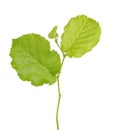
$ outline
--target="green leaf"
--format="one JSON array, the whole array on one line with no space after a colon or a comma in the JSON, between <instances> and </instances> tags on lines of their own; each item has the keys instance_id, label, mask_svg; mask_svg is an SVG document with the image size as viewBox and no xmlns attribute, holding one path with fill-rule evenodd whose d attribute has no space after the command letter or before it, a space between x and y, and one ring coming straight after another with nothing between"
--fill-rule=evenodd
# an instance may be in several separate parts
<instances>
[{"instance_id":1,"label":"green leaf","mask_svg":"<svg viewBox=\"0 0 113 130\"><path fill-rule=\"evenodd\" d=\"M61 42L61 47L63 51L64 52L70 57L74 57L78 58L85 54L86 52L91 51L94 46L99 42L101 31L101 29L98 22L97 22L91 18L86 17L88 16L82 15L80 15L76 17L70 19L68 23L64 28L64 32L61 37L62 41Z\"/></svg>"},{"instance_id":2,"label":"green leaf","mask_svg":"<svg viewBox=\"0 0 113 130\"><path fill-rule=\"evenodd\" d=\"M53 28L48 35L49 38L54 39L58 36L57 32L57 28L59 27L56 26L54 27Z\"/></svg>"},{"instance_id":3,"label":"green leaf","mask_svg":"<svg viewBox=\"0 0 113 130\"><path fill-rule=\"evenodd\" d=\"M12 56L12 63L11 63L13 68L16 69L17 72L20 78L23 80L31 81L32 84L36 86L39 86L44 84L44 83L48 84L52 84L56 81L56 77L57 75L60 71L61 66L60 59L59 55L53 49L51 52L50 48L50 44L48 40L47 40L43 37L37 34L26 34L28 35L24 35L16 39L13 39L12 42L13 42L12 47L10 53L11 58Z\"/></svg>"}]
</instances>

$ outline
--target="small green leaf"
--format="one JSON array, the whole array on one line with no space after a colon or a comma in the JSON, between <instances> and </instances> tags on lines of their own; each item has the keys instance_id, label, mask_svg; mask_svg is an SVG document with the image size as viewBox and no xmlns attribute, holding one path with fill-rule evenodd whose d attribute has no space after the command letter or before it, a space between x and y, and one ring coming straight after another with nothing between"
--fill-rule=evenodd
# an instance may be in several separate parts
<instances>
[{"instance_id":1,"label":"small green leaf","mask_svg":"<svg viewBox=\"0 0 113 130\"><path fill-rule=\"evenodd\" d=\"M53 51L50 50L50 44L48 40L47 40L43 37L37 34L26 34L28 35L24 35L16 39L13 39L12 42L13 42L12 47L10 53L11 58L12 56L12 66L17 72L20 78L23 80L31 81L32 84L36 86L39 86L44 84L44 83L48 84L52 84L56 81L56 77L57 75L60 71L61 65L60 58L57 52Z\"/></svg>"},{"instance_id":2,"label":"small green leaf","mask_svg":"<svg viewBox=\"0 0 113 130\"><path fill-rule=\"evenodd\" d=\"M64 28L64 33L62 35L61 39L62 39L61 43L61 47L64 52L70 57L76 57L76 58L80 57L86 53L86 52L91 51L94 46L99 42L101 31L101 29L98 22L97 22L91 18L86 17L88 16L82 15L80 15L76 17L70 19L68 23Z\"/></svg>"},{"instance_id":3,"label":"small green leaf","mask_svg":"<svg viewBox=\"0 0 113 130\"><path fill-rule=\"evenodd\" d=\"M59 27L56 26L54 27L53 28L48 35L49 38L54 39L58 36L57 32L57 28Z\"/></svg>"}]
</instances>

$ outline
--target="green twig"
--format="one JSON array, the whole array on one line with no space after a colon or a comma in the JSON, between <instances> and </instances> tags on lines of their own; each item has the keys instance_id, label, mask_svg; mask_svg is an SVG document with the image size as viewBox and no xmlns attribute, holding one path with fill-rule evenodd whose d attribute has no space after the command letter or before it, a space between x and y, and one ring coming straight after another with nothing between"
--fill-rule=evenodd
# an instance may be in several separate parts
<instances>
[{"instance_id":1,"label":"green twig","mask_svg":"<svg viewBox=\"0 0 113 130\"><path fill-rule=\"evenodd\" d=\"M59 118L58 117L59 113L59 109L61 97L60 87L60 83L59 79L61 71L60 70L60 72L57 77L57 81L58 89L58 101L56 113L56 120L57 130L60 130L59 125ZM63 58L61 66L61 70L62 70L62 68L64 61L66 57L63 53Z\"/></svg>"},{"instance_id":2,"label":"green twig","mask_svg":"<svg viewBox=\"0 0 113 130\"><path fill-rule=\"evenodd\" d=\"M61 130L59 128L59 123L58 116L60 103L61 95L60 88L59 75L57 79L58 89L58 101L56 113L56 120L57 130Z\"/></svg>"},{"instance_id":3,"label":"green twig","mask_svg":"<svg viewBox=\"0 0 113 130\"><path fill-rule=\"evenodd\" d=\"M59 80L62 68L64 61L66 57L66 56L62 50L60 45L58 43L58 35L56 35L55 39L54 39L56 44L62 53L63 57L61 65L61 68L59 73L57 77L57 81L58 91L58 100L56 112L56 120L57 130L60 130L59 125L59 109L61 97L60 86L60 80Z\"/></svg>"}]
</instances>

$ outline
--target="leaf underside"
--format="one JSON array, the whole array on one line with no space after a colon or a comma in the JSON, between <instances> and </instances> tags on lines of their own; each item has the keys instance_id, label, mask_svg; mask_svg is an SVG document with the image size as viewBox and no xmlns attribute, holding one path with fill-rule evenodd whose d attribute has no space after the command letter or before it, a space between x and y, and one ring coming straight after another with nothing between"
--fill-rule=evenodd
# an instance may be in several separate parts
<instances>
[{"instance_id":1,"label":"leaf underside","mask_svg":"<svg viewBox=\"0 0 113 130\"><path fill-rule=\"evenodd\" d=\"M86 52L91 51L93 47L97 44L100 39L101 30L99 25L98 22L97 22L91 18L86 17L88 16L82 15L80 15L76 17L70 19L68 23L64 28L64 32L61 37L61 47L64 52L70 57L74 57L78 58L85 54Z\"/></svg>"},{"instance_id":2,"label":"leaf underside","mask_svg":"<svg viewBox=\"0 0 113 130\"><path fill-rule=\"evenodd\" d=\"M53 50L51 52L50 48L50 44L48 40L47 40L43 37L37 34L27 34L15 39L13 39L12 42L13 42L12 47L10 53L11 58L12 56L12 66L17 72L19 76L22 80L31 81L32 84L36 86L39 86L45 84L52 84L56 81L56 77L57 75L60 71L61 65L60 58L58 54L58 53Z\"/></svg>"}]
</instances>

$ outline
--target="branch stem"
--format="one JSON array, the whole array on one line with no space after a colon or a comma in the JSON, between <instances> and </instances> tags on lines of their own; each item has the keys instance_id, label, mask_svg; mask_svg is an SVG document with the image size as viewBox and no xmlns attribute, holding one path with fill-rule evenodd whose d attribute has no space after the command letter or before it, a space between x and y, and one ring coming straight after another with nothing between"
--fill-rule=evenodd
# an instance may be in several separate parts
<instances>
[{"instance_id":1,"label":"branch stem","mask_svg":"<svg viewBox=\"0 0 113 130\"><path fill-rule=\"evenodd\" d=\"M59 109L61 97L60 84L60 80L59 80L61 72L60 70L60 72L57 77L57 81L58 89L58 100L56 112L56 120L57 130L60 130L59 125L59 116L58 118L59 114ZM63 54L63 59L61 65L61 69L62 71L62 68L64 61L66 57L67 56Z\"/></svg>"},{"instance_id":2,"label":"branch stem","mask_svg":"<svg viewBox=\"0 0 113 130\"><path fill-rule=\"evenodd\" d=\"M59 109L61 97L60 86L59 77L59 75L57 79L58 87L58 101L56 113L56 120L57 130L60 130L59 125L58 115L59 113Z\"/></svg>"}]
</instances>

